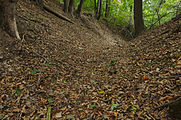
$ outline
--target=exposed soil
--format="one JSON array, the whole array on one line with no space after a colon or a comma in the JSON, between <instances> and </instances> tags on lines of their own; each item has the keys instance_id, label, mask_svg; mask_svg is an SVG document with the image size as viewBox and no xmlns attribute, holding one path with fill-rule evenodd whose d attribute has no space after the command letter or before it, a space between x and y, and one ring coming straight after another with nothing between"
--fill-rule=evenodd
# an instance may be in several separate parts
<instances>
[{"instance_id":1,"label":"exposed soil","mask_svg":"<svg viewBox=\"0 0 181 120\"><path fill-rule=\"evenodd\" d=\"M7 120L5 119L16 120L22 119L43 120L47 118L47 113L50 113L52 120L63 120L67 119L74 120L97 120L101 119L116 120L154 120L158 119L165 120L169 119L180 120L181 108L174 109L172 104L167 104L181 97L181 17L178 17L152 30L147 31L132 41L124 41L119 34L111 31L104 21L98 21L92 17L82 15L82 19L77 19L63 13L61 5L57 2L46 2L47 6L51 7L56 11L66 16L74 22L74 24L65 21L57 17L52 14L42 10L29 0L19 1L17 8L17 18L20 34L22 40L17 40L12 38L2 30L0 28L0 119ZM171 111L169 114L167 111Z\"/></svg>"}]
</instances>

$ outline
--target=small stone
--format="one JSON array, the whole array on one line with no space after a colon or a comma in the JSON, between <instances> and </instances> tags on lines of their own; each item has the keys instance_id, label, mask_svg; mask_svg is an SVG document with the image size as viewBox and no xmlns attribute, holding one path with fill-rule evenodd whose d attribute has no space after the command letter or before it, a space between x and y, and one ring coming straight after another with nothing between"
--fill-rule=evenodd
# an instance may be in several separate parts
<instances>
[{"instance_id":1,"label":"small stone","mask_svg":"<svg viewBox=\"0 0 181 120\"><path fill-rule=\"evenodd\" d=\"M0 60L3 60L4 56L3 58L3 55L0 55Z\"/></svg>"},{"instance_id":2,"label":"small stone","mask_svg":"<svg viewBox=\"0 0 181 120\"><path fill-rule=\"evenodd\" d=\"M62 112L58 112L60 113L56 113L55 118L61 118L62 116Z\"/></svg>"},{"instance_id":3,"label":"small stone","mask_svg":"<svg viewBox=\"0 0 181 120\"><path fill-rule=\"evenodd\" d=\"M181 69L181 60L178 60L177 63L176 68Z\"/></svg>"},{"instance_id":4,"label":"small stone","mask_svg":"<svg viewBox=\"0 0 181 120\"><path fill-rule=\"evenodd\" d=\"M156 72L159 72L161 70L158 68L156 68Z\"/></svg>"}]
</instances>

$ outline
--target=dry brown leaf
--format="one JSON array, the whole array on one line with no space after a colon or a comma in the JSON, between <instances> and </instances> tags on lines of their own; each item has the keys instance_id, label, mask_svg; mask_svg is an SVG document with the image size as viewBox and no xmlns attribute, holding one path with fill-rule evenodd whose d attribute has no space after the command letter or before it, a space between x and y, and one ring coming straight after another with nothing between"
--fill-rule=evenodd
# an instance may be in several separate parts
<instances>
[{"instance_id":1,"label":"dry brown leaf","mask_svg":"<svg viewBox=\"0 0 181 120\"><path fill-rule=\"evenodd\" d=\"M162 97L159 99L159 102L169 100L173 100L175 98L171 96L166 95L168 96Z\"/></svg>"}]
</instances>

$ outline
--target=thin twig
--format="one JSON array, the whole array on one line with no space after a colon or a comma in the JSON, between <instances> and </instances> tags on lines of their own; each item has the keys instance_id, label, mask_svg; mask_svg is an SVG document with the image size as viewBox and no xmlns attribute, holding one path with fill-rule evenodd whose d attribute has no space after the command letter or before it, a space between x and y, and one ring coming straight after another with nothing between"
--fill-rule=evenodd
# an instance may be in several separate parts
<instances>
[{"instance_id":1,"label":"thin twig","mask_svg":"<svg viewBox=\"0 0 181 120\"><path fill-rule=\"evenodd\" d=\"M42 69L46 62L45 60L40 69L40 72L38 76L38 81L37 86L41 85L40 84L41 77L41 73Z\"/></svg>"}]
</instances>

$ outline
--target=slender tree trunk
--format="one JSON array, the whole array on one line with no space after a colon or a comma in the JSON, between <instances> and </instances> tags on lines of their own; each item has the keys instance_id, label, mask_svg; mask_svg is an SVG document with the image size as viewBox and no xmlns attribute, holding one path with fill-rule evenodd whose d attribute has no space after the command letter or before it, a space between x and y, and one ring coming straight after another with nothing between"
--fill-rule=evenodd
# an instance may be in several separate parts
<instances>
[{"instance_id":1,"label":"slender tree trunk","mask_svg":"<svg viewBox=\"0 0 181 120\"><path fill-rule=\"evenodd\" d=\"M18 0L0 0L0 25L7 33L13 37L17 37L15 38L20 39L19 33L17 27L15 15L16 13L16 2L17 4Z\"/></svg>"},{"instance_id":2,"label":"slender tree trunk","mask_svg":"<svg viewBox=\"0 0 181 120\"><path fill-rule=\"evenodd\" d=\"M132 32L135 31L131 28L133 28L132 24L133 26L132 22L133 24L133 11L131 3L129 6L130 8L130 17L128 23L128 30Z\"/></svg>"},{"instance_id":3,"label":"slender tree trunk","mask_svg":"<svg viewBox=\"0 0 181 120\"><path fill-rule=\"evenodd\" d=\"M134 0L134 24L135 32L135 36L138 36L144 29L144 24L142 12L142 0Z\"/></svg>"},{"instance_id":4,"label":"slender tree trunk","mask_svg":"<svg viewBox=\"0 0 181 120\"><path fill-rule=\"evenodd\" d=\"M161 0L158 6L155 11L156 11L158 20L159 22L159 26L161 24L160 19L160 17L159 12L162 5L165 1L166 0Z\"/></svg>"},{"instance_id":5,"label":"slender tree trunk","mask_svg":"<svg viewBox=\"0 0 181 120\"><path fill-rule=\"evenodd\" d=\"M161 24L160 19L159 11L160 10L156 9L157 16L159 24L160 25Z\"/></svg>"},{"instance_id":6,"label":"slender tree trunk","mask_svg":"<svg viewBox=\"0 0 181 120\"><path fill-rule=\"evenodd\" d=\"M70 0L64 0L64 9L63 9L65 13L68 13L68 9Z\"/></svg>"},{"instance_id":7,"label":"slender tree trunk","mask_svg":"<svg viewBox=\"0 0 181 120\"><path fill-rule=\"evenodd\" d=\"M97 19L99 20L101 16L102 12L101 14L102 10L102 0L98 0L100 1L99 7L99 11Z\"/></svg>"},{"instance_id":8,"label":"slender tree trunk","mask_svg":"<svg viewBox=\"0 0 181 120\"><path fill-rule=\"evenodd\" d=\"M94 15L96 18L97 14L97 5L96 0L94 0Z\"/></svg>"},{"instance_id":9,"label":"slender tree trunk","mask_svg":"<svg viewBox=\"0 0 181 120\"><path fill-rule=\"evenodd\" d=\"M98 15L99 9L100 0L97 0L96 7L96 12L95 16L97 19Z\"/></svg>"},{"instance_id":10,"label":"slender tree trunk","mask_svg":"<svg viewBox=\"0 0 181 120\"><path fill-rule=\"evenodd\" d=\"M79 17L80 17L80 15L84 1L85 0L81 0L78 6L78 8L76 12Z\"/></svg>"},{"instance_id":11,"label":"slender tree trunk","mask_svg":"<svg viewBox=\"0 0 181 120\"><path fill-rule=\"evenodd\" d=\"M132 9L132 5L130 5L130 15L129 22L130 26L132 23L133 13Z\"/></svg>"},{"instance_id":12,"label":"slender tree trunk","mask_svg":"<svg viewBox=\"0 0 181 120\"><path fill-rule=\"evenodd\" d=\"M68 8L69 13L73 16L74 8L74 0L70 0Z\"/></svg>"},{"instance_id":13,"label":"slender tree trunk","mask_svg":"<svg viewBox=\"0 0 181 120\"><path fill-rule=\"evenodd\" d=\"M106 8L105 13L105 17L108 17L109 16L110 4L110 0L106 0Z\"/></svg>"}]
</instances>

